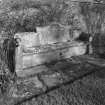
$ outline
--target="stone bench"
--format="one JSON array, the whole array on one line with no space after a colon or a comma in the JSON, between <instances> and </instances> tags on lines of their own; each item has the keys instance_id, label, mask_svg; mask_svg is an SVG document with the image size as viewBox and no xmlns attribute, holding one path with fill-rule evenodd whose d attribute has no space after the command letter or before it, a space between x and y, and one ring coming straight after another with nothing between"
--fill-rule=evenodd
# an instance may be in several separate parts
<instances>
[{"instance_id":1,"label":"stone bench","mask_svg":"<svg viewBox=\"0 0 105 105\"><path fill-rule=\"evenodd\" d=\"M86 50L86 44L85 46L82 42L81 44L79 43L75 44L71 43L70 45L64 47L58 46L60 47L53 49L54 48L45 47L47 48L42 48L42 50L39 46L39 49L36 50L35 48L27 48L26 51L23 51L23 50L20 45L18 48L16 54L17 58L16 59L16 71L26 69L30 67L32 67L46 63L48 63L55 60L58 60L71 57L71 56L75 56L85 54Z\"/></svg>"},{"instance_id":2,"label":"stone bench","mask_svg":"<svg viewBox=\"0 0 105 105\"><path fill-rule=\"evenodd\" d=\"M28 42L28 36L24 41L22 38L24 38L23 36L21 37L20 36L21 40L19 43L19 47L16 50L16 72L27 69L40 65L41 65L45 63L49 63L56 60L62 60L60 59L70 58L72 56L76 56L85 54L86 50L86 44L78 42L70 41L65 42L61 42L50 44L41 45L43 44L37 44L35 47L35 44L33 45L30 40Z\"/></svg>"}]
</instances>

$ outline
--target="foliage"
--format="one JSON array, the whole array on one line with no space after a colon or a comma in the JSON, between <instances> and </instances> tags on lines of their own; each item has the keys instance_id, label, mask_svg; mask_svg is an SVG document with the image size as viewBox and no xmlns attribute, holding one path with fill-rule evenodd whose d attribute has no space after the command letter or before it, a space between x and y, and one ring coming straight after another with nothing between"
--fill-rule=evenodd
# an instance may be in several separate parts
<instances>
[{"instance_id":1,"label":"foliage","mask_svg":"<svg viewBox=\"0 0 105 105\"><path fill-rule=\"evenodd\" d=\"M44 26L49 24L53 22L58 22L64 25L68 25L75 26L78 24L79 27L82 23L80 22L80 18L76 19L74 18L77 17L81 17L80 14L80 9L78 5L78 3L67 2L63 0L57 0L49 1L51 0L46 0L39 2L38 2L35 0L8 0L4 0L1 7L3 11L2 14L2 16L3 18L0 17L0 20L4 23L1 23L2 26L4 31L7 31L7 33L16 33L17 31L21 31L34 30L33 28L35 28L37 26ZM10 31L11 29L11 32Z\"/></svg>"},{"instance_id":2,"label":"foliage","mask_svg":"<svg viewBox=\"0 0 105 105\"><path fill-rule=\"evenodd\" d=\"M1 45L0 47L0 53L1 51L0 56L0 89L1 93L0 94L2 94L6 93L9 87L9 85L11 81L11 76L9 72L8 68L5 62L5 57L3 56L5 56L3 51L3 47Z\"/></svg>"},{"instance_id":3,"label":"foliage","mask_svg":"<svg viewBox=\"0 0 105 105\"><path fill-rule=\"evenodd\" d=\"M76 28L80 28L82 31L86 31L86 25L84 19L83 21L83 17L80 12L81 9L78 2L72 2L70 1L65 4L65 8L64 8L60 19L60 23L64 25L68 25Z\"/></svg>"},{"instance_id":4,"label":"foliage","mask_svg":"<svg viewBox=\"0 0 105 105\"><path fill-rule=\"evenodd\" d=\"M56 0L51 3L44 3L44 4L42 3L31 0L32 1L26 0L14 0L16 1L10 0L4 0L1 6L1 10L2 10L0 17L1 25L0 23L1 28L3 31L7 31L9 33L16 33L19 29L19 27L26 29L24 30L30 29L34 30L33 27L46 25L54 21L59 21L59 19L62 13L64 3L59 0L56 1Z\"/></svg>"},{"instance_id":5,"label":"foliage","mask_svg":"<svg viewBox=\"0 0 105 105\"><path fill-rule=\"evenodd\" d=\"M78 11L77 12L77 8L78 6L73 3L69 2L68 1L68 5L67 2L63 11L61 19L61 23L67 25L73 25L73 20ZM76 5L76 8L75 7ZM76 13L75 11L76 10Z\"/></svg>"},{"instance_id":6,"label":"foliage","mask_svg":"<svg viewBox=\"0 0 105 105\"><path fill-rule=\"evenodd\" d=\"M25 31L29 30L34 31L35 27L38 26L44 26L49 24L53 22L58 22L64 25L70 25L76 27L80 27L82 30L84 27L86 22L88 32L93 34L97 32L95 31L100 31L101 29L101 25L104 18L103 9L104 11L104 5L100 4L101 5L95 4L97 5L89 5L85 3L74 3L70 1L60 0L52 0L54 1L48 0L39 1L35 0L3 0L0 7L2 11L0 17L0 29L6 31L11 34L15 33L19 31Z\"/></svg>"},{"instance_id":7,"label":"foliage","mask_svg":"<svg viewBox=\"0 0 105 105\"><path fill-rule=\"evenodd\" d=\"M92 5L84 3L80 3L81 11L81 13L84 17L86 24L87 25L88 33L90 33L94 35L96 33L100 33L101 31L103 21L104 21L105 14L104 10L105 12L105 8L103 4L90 4Z\"/></svg>"}]
</instances>

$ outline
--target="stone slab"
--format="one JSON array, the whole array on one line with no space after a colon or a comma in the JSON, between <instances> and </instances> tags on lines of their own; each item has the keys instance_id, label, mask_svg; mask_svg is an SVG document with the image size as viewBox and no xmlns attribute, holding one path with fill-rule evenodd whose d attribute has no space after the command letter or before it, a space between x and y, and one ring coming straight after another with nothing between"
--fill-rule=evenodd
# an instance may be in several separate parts
<instances>
[{"instance_id":1,"label":"stone slab","mask_svg":"<svg viewBox=\"0 0 105 105\"><path fill-rule=\"evenodd\" d=\"M48 71L48 68L46 66L42 65L38 66L37 66L29 68L19 71L16 72L18 77L29 77L27 76L35 75L39 73Z\"/></svg>"},{"instance_id":2,"label":"stone slab","mask_svg":"<svg viewBox=\"0 0 105 105\"><path fill-rule=\"evenodd\" d=\"M48 75L42 75L41 78L47 86L48 87L56 86L57 85L63 83L62 77L61 77L60 73L56 73L58 72Z\"/></svg>"}]
</instances>

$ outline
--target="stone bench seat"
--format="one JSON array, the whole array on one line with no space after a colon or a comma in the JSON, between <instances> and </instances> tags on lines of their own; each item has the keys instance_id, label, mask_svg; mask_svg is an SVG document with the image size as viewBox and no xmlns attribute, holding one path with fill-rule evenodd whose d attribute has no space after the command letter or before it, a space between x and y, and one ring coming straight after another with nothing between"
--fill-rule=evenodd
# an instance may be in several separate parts
<instances>
[{"instance_id":1,"label":"stone bench seat","mask_svg":"<svg viewBox=\"0 0 105 105\"><path fill-rule=\"evenodd\" d=\"M83 43L69 42L64 42L66 43L62 42L64 43L57 43L45 45L36 46L32 47L23 48L23 55L34 54L45 53L50 52L56 50L60 50L71 47L76 46L83 46L81 45L85 46L84 45Z\"/></svg>"}]
</instances>

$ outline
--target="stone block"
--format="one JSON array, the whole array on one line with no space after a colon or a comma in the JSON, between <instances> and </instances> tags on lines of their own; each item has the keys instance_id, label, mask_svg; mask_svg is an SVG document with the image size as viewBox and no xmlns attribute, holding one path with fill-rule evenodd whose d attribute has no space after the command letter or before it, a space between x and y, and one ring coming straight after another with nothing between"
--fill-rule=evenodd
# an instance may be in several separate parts
<instances>
[{"instance_id":1,"label":"stone block","mask_svg":"<svg viewBox=\"0 0 105 105\"><path fill-rule=\"evenodd\" d=\"M38 74L43 72L47 72L48 70L48 68L46 66L42 65L33 67L29 68L26 68L22 70L16 72L18 77L26 77Z\"/></svg>"},{"instance_id":2,"label":"stone block","mask_svg":"<svg viewBox=\"0 0 105 105\"><path fill-rule=\"evenodd\" d=\"M44 82L48 87L52 87L57 85L63 83L63 79L62 81L60 73L55 73L47 75L42 75L42 77L41 77Z\"/></svg>"}]
</instances>

